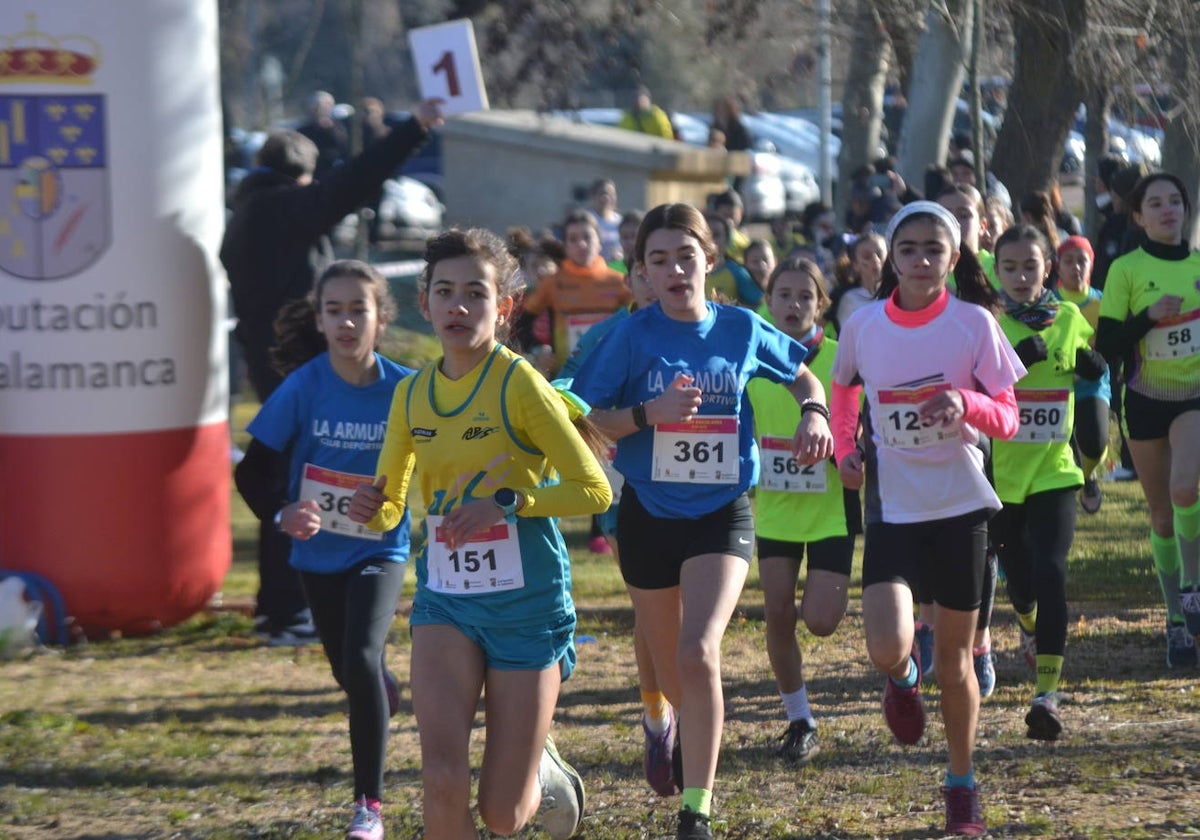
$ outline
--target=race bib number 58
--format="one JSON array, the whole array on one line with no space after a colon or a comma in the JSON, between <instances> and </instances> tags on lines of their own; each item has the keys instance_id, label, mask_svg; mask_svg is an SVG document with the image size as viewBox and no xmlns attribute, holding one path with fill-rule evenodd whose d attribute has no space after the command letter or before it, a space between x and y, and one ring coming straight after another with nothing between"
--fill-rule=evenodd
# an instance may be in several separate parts
<instances>
[{"instance_id":1,"label":"race bib number 58","mask_svg":"<svg viewBox=\"0 0 1200 840\"><path fill-rule=\"evenodd\" d=\"M1195 310L1166 319L1161 320L1145 335L1145 358L1156 360L1169 360L1200 354L1200 310Z\"/></svg>"}]
</instances>

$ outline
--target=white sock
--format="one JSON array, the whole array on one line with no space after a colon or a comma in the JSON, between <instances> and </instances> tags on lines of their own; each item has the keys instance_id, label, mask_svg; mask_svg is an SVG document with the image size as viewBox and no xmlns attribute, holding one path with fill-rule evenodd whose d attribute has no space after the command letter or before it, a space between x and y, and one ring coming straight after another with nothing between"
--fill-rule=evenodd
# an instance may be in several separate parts
<instances>
[{"instance_id":1,"label":"white sock","mask_svg":"<svg viewBox=\"0 0 1200 840\"><path fill-rule=\"evenodd\" d=\"M788 721L806 720L815 727L815 720L812 715L807 696L806 686L802 686L798 691L786 693L780 692Z\"/></svg>"}]
</instances>

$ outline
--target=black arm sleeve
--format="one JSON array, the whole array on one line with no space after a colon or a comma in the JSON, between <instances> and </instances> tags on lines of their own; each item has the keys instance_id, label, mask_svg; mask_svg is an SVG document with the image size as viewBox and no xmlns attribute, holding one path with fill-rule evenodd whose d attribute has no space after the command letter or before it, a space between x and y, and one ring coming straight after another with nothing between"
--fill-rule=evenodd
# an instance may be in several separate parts
<instances>
[{"instance_id":1,"label":"black arm sleeve","mask_svg":"<svg viewBox=\"0 0 1200 840\"><path fill-rule=\"evenodd\" d=\"M1148 314L1148 307L1124 322L1103 316L1098 320L1096 347L1114 369L1120 366L1121 362L1133 349L1136 344L1154 325Z\"/></svg>"},{"instance_id":2,"label":"black arm sleeve","mask_svg":"<svg viewBox=\"0 0 1200 840\"><path fill-rule=\"evenodd\" d=\"M294 193L281 209L299 229L297 235L301 238L313 238L323 234L350 212L367 203L373 194L401 163L426 141L428 134L416 119L412 118L398 126L387 136L344 164L328 171L322 178Z\"/></svg>"},{"instance_id":3,"label":"black arm sleeve","mask_svg":"<svg viewBox=\"0 0 1200 840\"><path fill-rule=\"evenodd\" d=\"M268 521L283 507L290 502L286 495L287 467L285 455L252 438L243 458L237 465L234 472L235 483L245 502L260 521Z\"/></svg>"},{"instance_id":4,"label":"black arm sleeve","mask_svg":"<svg viewBox=\"0 0 1200 840\"><path fill-rule=\"evenodd\" d=\"M1087 348L1078 348L1075 359L1075 373L1083 379L1093 381L1100 379L1108 368L1104 356L1097 351Z\"/></svg>"}]
</instances>

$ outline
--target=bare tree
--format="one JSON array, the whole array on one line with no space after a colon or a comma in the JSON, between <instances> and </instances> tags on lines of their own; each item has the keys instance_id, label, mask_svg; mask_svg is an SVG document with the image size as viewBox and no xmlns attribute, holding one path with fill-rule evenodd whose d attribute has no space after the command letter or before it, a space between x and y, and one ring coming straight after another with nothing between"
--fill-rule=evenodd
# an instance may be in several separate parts
<instances>
[{"instance_id":1,"label":"bare tree","mask_svg":"<svg viewBox=\"0 0 1200 840\"><path fill-rule=\"evenodd\" d=\"M1043 188L1056 178L1061 162L1064 144L1084 92L1079 73L1082 63L1079 58L1087 23L1087 0L1064 0L1048 5L1038 0L1012 0L1013 25L1016 41L1015 69L1006 116L998 137L992 161L992 169L1008 188L1015 201L1028 192Z\"/></svg>"},{"instance_id":2,"label":"bare tree","mask_svg":"<svg viewBox=\"0 0 1200 840\"><path fill-rule=\"evenodd\" d=\"M889 68L890 43L877 8L873 0L856 0L853 19L851 54L854 58L848 65L843 96L842 141L838 161L838 171L847 178L859 167L870 164L879 145L883 123L884 88ZM847 202L847 189L836 190L835 211L841 219Z\"/></svg>"},{"instance_id":3,"label":"bare tree","mask_svg":"<svg viewBox=\"0 0 1200 840\"><path fill-rule=\"evenodd\" d=\"M908 101L897 155L899 172L909 183L922 183L925 168L931 163L943 161L946 156L957 96L961 88L971 36L974 4L971 0L946 0L932 4L926 16L926 29L922 34L908 89Z\"/></svg>"}]
</instances>

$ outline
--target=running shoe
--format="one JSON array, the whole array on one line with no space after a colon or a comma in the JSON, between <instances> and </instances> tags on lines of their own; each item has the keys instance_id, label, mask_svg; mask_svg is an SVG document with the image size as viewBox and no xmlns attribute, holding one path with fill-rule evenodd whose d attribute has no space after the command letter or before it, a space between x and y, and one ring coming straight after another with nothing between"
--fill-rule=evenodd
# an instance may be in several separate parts
<instances>
[{"instance_id":1,"label":"running shoe","mask_svg":"<svg viewBox=\"0 0 1200 840\"><path fill-rule=\"evenodd\" d=\"M1180 603L1188 633L1194 636L1200 636L1200 586L1193 586L1180 591Z\"/></svg>"},{"instance_id":2,"label":"running shoe","mask_svg":"<svg viewBox=\"0 0 1200 840\"><path fill-rule=\"evenodd\" d=\"M919 660L922 665L922 679L928 679L933 675L934 667L934 626L921 622L915 629L914 636L919 656Z\"/></svg>"},{"instance_id":3,"label":"running shoe","mask_svg":"<svg viewBox=\"0 0 1200 840\"><path fill-rule=\"evenodd\" d=\"M1032 633L1027 633L1018 622L1019 640L1019 650L1027 665L1035 675L1037 671L1037 650L1036 635Z\"/></svg>"},{"instance_id":4,"label":"running shoe","mask_svg":"<svg viewBox=\"0 0 1200 840\"><path fill-rule=\"evenodd\" d=\"M379 810L367 804L366 797L361 797L354 805L354 812L353 817L345 835L345 840L384 840L384 829Z\"/></svg>"},{"instance_id":5,"label":"running shoe","mask_svg":"<svg viewBox=\"0 0 1200 840\"><path fill-rule=\"evenodd\" d=\"M608 555L612 553L611 546L605 537L600 535L591 538L589 542L589 551L594 554L603 555Z\"/></svg>"},{"instance_id":6,"label":"running shoe","mask_svg":"<svg viewBox=\"0 0 1200 840\"><path fill-rule=\"evenodd\" d=\"M310 621L303 621L277 630L270 631L267 642L269 647L284 647L288 646L299 647L319 644L320 640L314 624Z\"/></svg>"},{"instance_id":7,"label":"running shoe","mask_svg":"<svg viewBox=\"0 0 1200 840\"><path fill-rule=\"evenodd\" d=\"M585 802L585 795L582 779L572 766L563 760L557 750L552 738L548 734L538 768L538 779L541 789L542 799L538 810L541 827L554 840L566 840L577 833L583 817Z\"/></svg>"},{"instance_id":8,"label":"running shoe","mask_svg":"<svg viewBox=\"0 0 1200 840\"><path fill-rule=\"evenodd\" d=\"M688 809L679 810L678 819L677 840L712 840L713 836L710 824L710 817Z\"/></svg>"},{"instance_id":9,"label":"running shoe","mask_svg":"<svg viewBox=\"0 0 1200 840\"><path fill-rule=\"evenodd\" d=\"M661 796L670 796L678 794L680 790L675 781L674 758L677 729L674 711L668 708L668 725L665 731L660 734L653 733L648 727L644 715L642 721L645 742L643 763L644 775L651 788Z\"/></svg>"},{"instance_id":10,"label":"running shoe","mask_svg":"<svg viewBox=\"0 0 1200 840\"><path fill-rule=\"evenodd\" d=\"M977 647L973 649L974 668L979 688L980 698L989 698L995 689L996 679L995 662L996 658L989 645L984 648Z\"/></svg>"},{"instance_id":11,"label":"running shoe","mask_svg":"<svg viewBox=\"0 0 1200 840\"><path fill-rule=\"evenodd\" d=\"M945 833L950 834L975 837L983 835L987 830L982 818L977 786L968 787L957 786L953 787L943 787L946 813Z\"/></svg>"},{"instance_id":12,"label":"running shoe","mask_svg":"<svg viewBox=\"0 0 1200 840\"><path fill-rule=\"evenodd\" d=\"M1080 504L1084 512L1090 514L1095 514L1100 510L1103 499L1103 495L1098 481L1094 477L1085 481L1080 493Z\"/></svg>"},{"instance_id":13,"label":"running shoe","mask_svg":"<svg viewBox=\"0 0 1200 840\"><path fill-rule=\"evenodd\" d=\"M1063 730L1063 726L1058 707L1058 697L1057 692L1044 692L1037 695L1032 702L1030 709L1025 718L1027 729L1026 738L1047 741L1057 741Z\"/></svg>"},{"instance_id":14,"label":"running shoe","mask_svg":"<svg viewBox=\"0 0 1200 840\"><path fill-rule=\"evenodd\" d=\"M1197 666L1198 658L1195 639L1184 624L1168 623L1166 631L1167 643L1166 663L1169 668Z\"/></svg>"},{"instance_id":15,"label":"running shoe","mask_svg":"<svg viewBox=\"0 0 1200 840\"><path fill-rule=\"evenodd\" d=\"M912 688L901 688L889 677L885 677L885 688L883 698L883 710L886 723L898 742L908 745L917 743L922 736L925 728L926 718L920 693L920 676ZM919 661L917 665L919 675Z\"/></svg>"},{"instance_id":16,"label":"running shoe","mask_svg":"<svg viewBox=\"0 0 1200 840\"><path fill-rule=\"evenodd\" d=\"M681 792L684 788L684 779L681 742L678 717L675 721L675 731L673 748L672 753L672 778L675 785Z\"/></svg>"},{"instance_id":17,"label":"running shoe","mask_svg":"<svg viewBox=\"0 0 1200 840\"><path fill-rule=\"evenodd\" d=\"M790 722L787 729L780 738L782 743L776 754L793 765L804 765L810 762L819 751L817 732L814 726L805 718Z\"/></svg>"}]
</instances>

